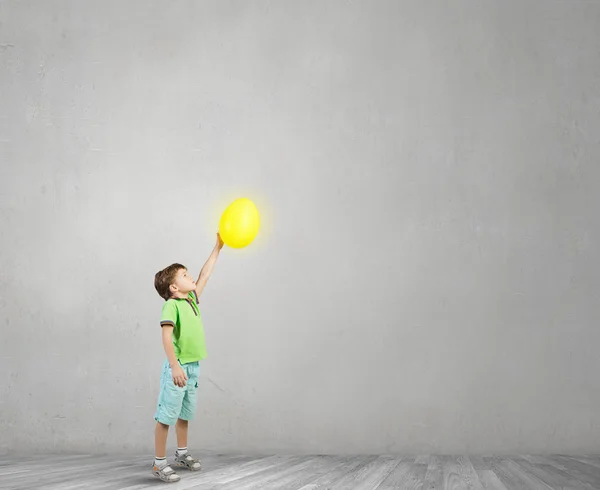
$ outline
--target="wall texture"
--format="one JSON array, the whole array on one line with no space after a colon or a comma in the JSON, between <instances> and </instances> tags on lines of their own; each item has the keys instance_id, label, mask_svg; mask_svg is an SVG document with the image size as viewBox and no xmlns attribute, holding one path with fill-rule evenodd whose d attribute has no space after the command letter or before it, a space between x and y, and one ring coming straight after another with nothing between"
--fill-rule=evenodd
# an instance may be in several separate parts
<instances>
[{"instance_id":1,"label":"wall texture","mask_svg":"<svg viewBox=\"0 0 600 490\"><path fill-rule=\"evenodd\" d=\"M262 213L263 231L253 246L241 251L225 249L201 300L210 356L202 365L198 417L191 429L191 446L214 451L260 453L596 452L600 450L600 255L600 3L585 0L333 1L0 1L0 451L152 451L155 407L163 355L158 324L162 301L153 289L154 272L176 260L198 273L213 245L220 213L231 200L244 195L255 200Z\"/></svg>"}]
</instances>

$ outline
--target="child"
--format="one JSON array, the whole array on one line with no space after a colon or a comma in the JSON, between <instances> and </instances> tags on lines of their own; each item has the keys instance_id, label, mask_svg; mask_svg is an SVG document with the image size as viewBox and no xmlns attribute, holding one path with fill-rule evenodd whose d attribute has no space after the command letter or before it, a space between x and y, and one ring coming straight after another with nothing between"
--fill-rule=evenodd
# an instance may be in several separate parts
<instances>
[{"instance_id":1,"label":"child","mask_svg":"<svg viewBox=\"0 0 600 490\"><path fill-rule=\"evenodd\" d=\"M188 421L193 419L196 407L196 391L198 387L199 361L206 357L204 331L199 309L199 298L211 274L224 242L217 233L217 243L200 273L198 278L195 282L184 266L176 263L158 272L155 277L155 287L158 293L165 301L162 310L161 324L162 330L162 342L166 353L167 359L163 365L158 402L155 418L157 422L155 432L155 459L153 467L153 475L166 482L175 482L181 479L166 461L166 446L169 426L175 425L178 446L172 466L196 471L201 469L201 462L190 455L187 450Z\"/></svg>"}]
</instances>

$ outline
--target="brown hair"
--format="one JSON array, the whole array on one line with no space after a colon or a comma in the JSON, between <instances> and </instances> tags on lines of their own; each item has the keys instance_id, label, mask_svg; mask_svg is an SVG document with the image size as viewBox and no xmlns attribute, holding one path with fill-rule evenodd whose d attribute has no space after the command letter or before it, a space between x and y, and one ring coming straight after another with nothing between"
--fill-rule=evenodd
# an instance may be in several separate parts
<instances>
[{"instance_id":1,"label":"brown hair","mask_svg":"<svg viewBox=\"0 0 600 490\"><path fill-rule=\"evenodd\" d=\"M154 282L155 288L161 297L166 300L170 299L172 294L170 290L170 285L174 283L175 278L178 271L182 269L187 269L183 264L175 263L170 265L164 269L156 273Z\"/></svg>"}]
</instances>

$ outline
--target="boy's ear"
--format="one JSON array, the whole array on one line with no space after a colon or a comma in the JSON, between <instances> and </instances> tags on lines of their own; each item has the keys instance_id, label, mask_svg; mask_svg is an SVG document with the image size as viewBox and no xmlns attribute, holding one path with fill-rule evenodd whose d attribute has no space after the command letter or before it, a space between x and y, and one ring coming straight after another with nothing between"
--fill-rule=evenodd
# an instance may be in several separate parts
<instances>
[{"instance_id":1,"label":"boy's ear","mask_svg":"<svg viewBox=\"0 0 600 490\"><path fill-rule=\"evenodd\" d=\"M172 283L169 287L169 289L171 293L172 294L176 292L177 290L177 286L173 284Z\"/></svg>"}]
</instances>

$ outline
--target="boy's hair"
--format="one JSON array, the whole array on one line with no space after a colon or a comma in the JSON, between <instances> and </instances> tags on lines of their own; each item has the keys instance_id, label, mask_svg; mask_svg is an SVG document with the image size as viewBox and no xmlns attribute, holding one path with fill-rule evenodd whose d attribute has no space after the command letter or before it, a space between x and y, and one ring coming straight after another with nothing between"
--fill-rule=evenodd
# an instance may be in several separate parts
<instances>
[{"instance_id":1,"label":"boy's hair","mask_svg":"<svg viewBox=\"0 0 600 490\"><path fill-rule=\"evenodd\" d=\"M174 283L175 278L180 269L187 269L183 264L175 263L170 265L164 269L156 273L155 278L154 284L156 289L158 293L165 301L171 298L172 294L170 290L170 285Z\"/></svg>"}]
</instances>

